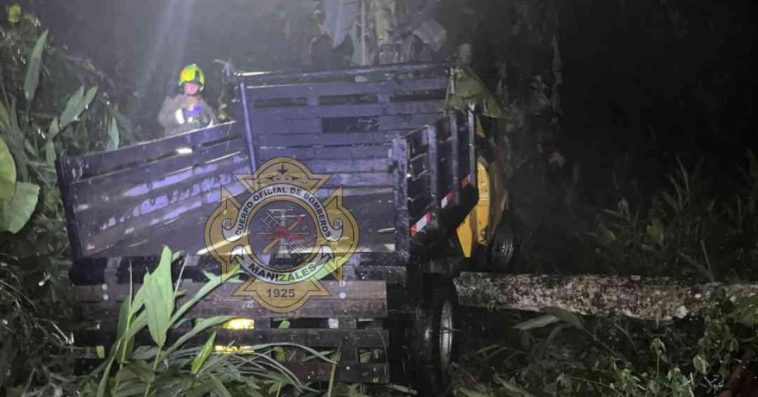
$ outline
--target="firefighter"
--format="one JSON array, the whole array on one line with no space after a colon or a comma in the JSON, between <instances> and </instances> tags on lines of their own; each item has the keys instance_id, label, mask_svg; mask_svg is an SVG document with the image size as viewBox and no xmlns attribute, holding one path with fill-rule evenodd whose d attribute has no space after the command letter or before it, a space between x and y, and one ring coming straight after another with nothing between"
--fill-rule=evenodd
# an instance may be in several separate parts
<instances>
[{"instance_id":1,"label":"firefighter","mask_svg":"<svg viewBox=\"0 0 758 397\"><path fill-rule=\"evenodd\" d=\"M164 136L170 136L184 133L193 130L210 126L217 123L215 112L204 100L201 95L205 82L204 72L195 64L184 66L179 75L178 84L182 92L174 97L166 97L159 112L158 120L164 128Z\"/></svg>"}]
</instances>

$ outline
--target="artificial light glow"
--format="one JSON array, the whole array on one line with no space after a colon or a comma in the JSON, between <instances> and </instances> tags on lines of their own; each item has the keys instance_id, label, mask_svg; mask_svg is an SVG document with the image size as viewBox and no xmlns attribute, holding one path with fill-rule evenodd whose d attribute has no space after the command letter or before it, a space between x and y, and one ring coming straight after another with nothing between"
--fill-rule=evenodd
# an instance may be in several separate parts
<instances>
[{"instance_id":1,"label":"artificial light glow","mask_svg":"<svg viewBox=\"0 0 758 397\"><path fill-rule=\"evenodd\" d=\"M254 329L254 320L245 318L236 318L238 319L233 319L226 322L223 326L224 329L235 330L250 330Z\"/></svg>"},{"instance_id":2,"label":"artificial light glow","mask_svg":"<svg viewBox=\"0 0 758 397\"><path fill-rule=\"evenodd\" d=\"M181 148L177 148L176 151L178 154L182 154L182 155L186 154L190 154L193 152L192 148L186 147L179 147Z\"/></svg>"},{"instance_id":3,"label":"artificial light glow","mask_svg":"<svg viewBox=\"0 0 758 397\"><path fill-rule=\"evenodd\" d=\"M229 345L231 346L219 345L214 345L214 353L225 354L251 353L255 351L254 350L253 346L245 345L241 346L237 346Z\"/></svg>"}]
</instances>

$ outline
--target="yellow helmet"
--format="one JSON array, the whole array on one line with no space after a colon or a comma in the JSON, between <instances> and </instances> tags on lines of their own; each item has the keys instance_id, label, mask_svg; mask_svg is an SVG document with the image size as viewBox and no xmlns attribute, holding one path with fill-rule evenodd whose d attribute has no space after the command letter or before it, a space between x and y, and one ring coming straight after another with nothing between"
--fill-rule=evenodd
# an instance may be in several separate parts
<instances>
[{"instance_id":1,"label":"yellow helmet","mask_svg":"<svg viewBox=\"0 0 758 397\"><path fill-rule=\"evenodd\" d=\"M178 83L180 87L181 86L186 83L190 82L194 82L200 85L200 89L201 91L205 83L204 73L200 67L196 64L192 64L184 67L181 71L179 75L179 79Z\"/></svg>"}]
</instances>

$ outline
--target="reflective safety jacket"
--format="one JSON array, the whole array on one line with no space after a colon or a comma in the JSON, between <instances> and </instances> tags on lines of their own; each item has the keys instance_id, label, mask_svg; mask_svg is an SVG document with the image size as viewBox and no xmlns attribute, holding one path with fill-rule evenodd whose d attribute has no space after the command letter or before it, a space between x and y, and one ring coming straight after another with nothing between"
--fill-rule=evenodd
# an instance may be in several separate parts
<instances>
[{"instance_id":1,"label":"reflective safety jacket","mask_svg":"<svg viewBox=\"0 0 758 397\"><path fill-rule=\"evenodd\" d=\"M158 120L164 128L164 136L171 136L183 133L217 124L216 115L212 108L199 96L191 96L180 94L172 98L167 96L162 105L158 115Z\"/></svg>"}]
</instances>

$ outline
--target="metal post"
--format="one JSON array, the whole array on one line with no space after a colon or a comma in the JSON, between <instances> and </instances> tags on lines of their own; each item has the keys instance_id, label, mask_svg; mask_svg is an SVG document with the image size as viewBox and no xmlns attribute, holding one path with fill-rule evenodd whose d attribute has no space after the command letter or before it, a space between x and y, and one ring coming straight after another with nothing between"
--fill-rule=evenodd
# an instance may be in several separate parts
<instances>
[{"instance_id":1,"label":"metal post","mask_svg":"<svg viewBox=\"0 0 758 397\"><path fill-rule=\"evenodd\" d=\"M459 151L460 147L458 126L456 116L452 111L448 117L448 128L450 129L451 139L451 172L453 192L453 203L458 204L460 199L461 182L460 175Z\"/></svg>"},{"instance_id":2,"label":"metal post","mask_svg":"<svg viewBox=\"0 0 758 397\"><path fill-rule=\"evenodd\" d=\"M240 96L243 108L245 131L245 137L249 156L251 173L255 173L257 169L254 142L248 105L244 80L242 78L239 85Z\"/></svg>"},{"instance_id":3,"label":"metal post","mask_svg":"<svg viewBox=\"0 0 758 397\"><path fill-rule=\"evenodd\" d=\"M467 114L468 118L468 126L469 132L468 140L469 144L470 172L471 172L470 181L473 187L478 190L478 167L476 149L475 143L476 137L476 117L474 111L473 106L469 106Z\"/></svg>"},{"instance_id":4,"label":"metal post","mask_svg":"<svg viewBox=\"0 0 758 397\"><path fill-rule=\"evenodd\" d=\"M438 164L439 160L438 156L437 135L436 127L433 125L428 125L426 128L426 132L428 148L427 153L429 185L431 201L432 222L438 225L439 219L439 210L440 206L438 180Z\"/></svg>"},{"instance_id":5,"label":"metal post","mask_svg":"<svg viewBox=\"0 0 758 397\"><path fill-rule=\"evenodd\" d=\"M366 18L367 9L366 4L366 0L361 0L361 52L362 59L361 66L365 66L368 64L366 36L367 32L366 23L367 23Z\"/></svg>"}]
</instances>

